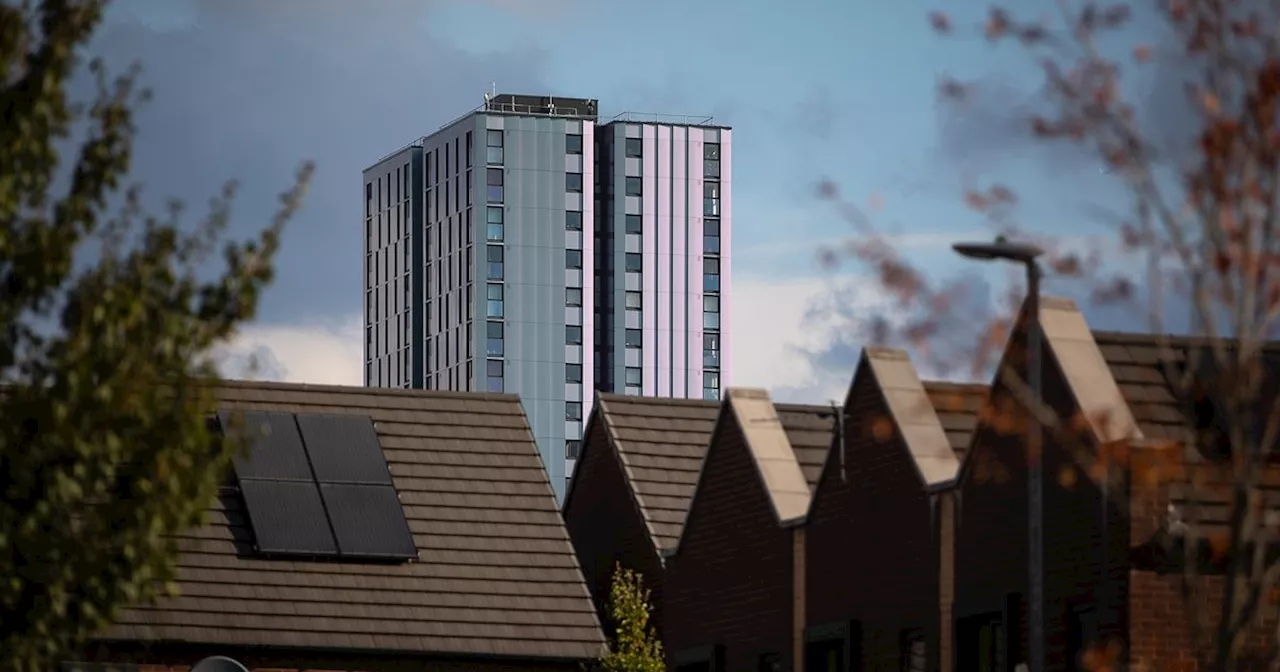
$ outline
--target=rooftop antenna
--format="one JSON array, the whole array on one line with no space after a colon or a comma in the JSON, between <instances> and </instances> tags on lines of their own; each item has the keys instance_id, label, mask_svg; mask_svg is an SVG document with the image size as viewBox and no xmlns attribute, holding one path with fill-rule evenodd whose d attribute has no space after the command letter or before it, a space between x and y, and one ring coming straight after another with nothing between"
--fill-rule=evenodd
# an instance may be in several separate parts
<instances>
[{"instance_id":1,"label":"rooftop antenna","mask_svg":"<svg viewBox=\"0 0 1280 672\"><path fill-rule=\"evenodd\" d=\"M840 469L841 484L847 484L847 476L846 453L844 434L845 434L844 415L842 409L834 399L830 401L831 408L830 415L834 419L833 436L833 441L836 445L839 451ZM818 417L829 417L827 412L818 413Z\"/></svg>"},{"instance_id":2,"label":"rooftop antenna","mask_svg":"<svg viewBox=\"0 0 1280 672\"><path fill-rule=\"evenodd\" d=\"M491 95L494 97L498 96L497 95L496 82L491 82Z\"/></svg>"},{"instance_id":3,"label":"rooftop antenna","mask_svg":"<svg viewBox=\"0 0 1280 672\"><path fill-rule=\"evenodd\" d=\"M834 438L840 453L840 475L842 484L847 484L846 451L846 443L844 435L844 415L842 409L837 404L835 400L831 400L832 411L835 417L835 434Z\"/></svg>"}]
</instances>

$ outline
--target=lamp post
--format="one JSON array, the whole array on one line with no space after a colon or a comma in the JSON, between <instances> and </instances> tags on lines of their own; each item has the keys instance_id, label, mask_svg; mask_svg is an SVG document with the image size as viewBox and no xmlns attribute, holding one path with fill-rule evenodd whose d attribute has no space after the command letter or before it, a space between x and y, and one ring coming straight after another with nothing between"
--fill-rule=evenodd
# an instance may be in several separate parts
<instances>
[{"instance_id":1,"label":"lamp post","mask_svg":"<svg viewBox=\"0 0 1280 672\"><path fill-rule=\"evenodd\" d=\"M1033 409L1029 414L1027 436L1029 572L1028 619L1029 640L1027 666L1029 672L1045 672L1045 623L1043 509L1044 483L1044 469L1042 451L1042 429ZM1006 261L1018 263L1025 267L1027 282L1027 355L1028 381L1034 403L1039 404L1042 400L1042 338L1039 307L1041 270L1036 260L1044 251L1033 245L1008 242L1001 237L993 243L956 243L953 248L960 256L983 261Z\"/></svg>"}]
</instances>

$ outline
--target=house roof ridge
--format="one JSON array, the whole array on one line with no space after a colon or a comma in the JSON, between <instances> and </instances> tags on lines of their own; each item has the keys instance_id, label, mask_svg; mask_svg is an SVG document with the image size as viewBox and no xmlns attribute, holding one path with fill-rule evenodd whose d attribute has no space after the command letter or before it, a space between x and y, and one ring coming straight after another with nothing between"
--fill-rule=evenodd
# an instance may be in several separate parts
<instances>
[{"instance_id":1,"label":"house roof ridge","mask_svg":"<svg viewBox=\"0 0 1280 672\"><path fill-rule=\"evenodd\" d=\"M900 434L926 488L954 480L959 471L960 463L944 430L936 409L906 352L878 348L864 350L863 357L894 422L896 431Z\"/></svg>"},{"instance_id":2,"label":"house roof ridge","mask_svg":"<svg viewBox=\"0 0 1280 672\"><path fill-rule=\"evenodd\" d=\"M795 524L805 519L812 494L789 438L767 391L761 388L729 388L726 392L724 404L733 412L743 436L743 441L752 458L780 525Z\"/></svg>"}]
</instances>

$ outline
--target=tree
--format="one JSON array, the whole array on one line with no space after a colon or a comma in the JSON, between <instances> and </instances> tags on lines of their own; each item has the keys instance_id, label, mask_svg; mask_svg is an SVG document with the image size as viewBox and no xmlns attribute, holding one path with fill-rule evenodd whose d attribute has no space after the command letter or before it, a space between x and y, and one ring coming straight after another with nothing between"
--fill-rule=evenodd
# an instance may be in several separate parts
<instances>
[{"instance_id":1,"label":"tree","mask_svg":"<svg viewBox=\"0 0 1280 672\"><path fill-rule=\"evenodd\" d=\"M610 672L660 672L665 669L663 649L649 623L651 609L649 605L649 591L644 588L641 577L632 570L624 568L619 564L615 569L610 591L610 613L614 630L614 640L610 652L602 661L604 668Z\"/></svg>"},{"instance_id":2,"label":"tree","mask_svg":"<svg viewBox=\"0 0 1280 672\"><path fill-rule=\"evenodd\" d=\"M154 599L174 586L178 548L172 534L200 523L232 454L205 426L217 373L208 354L254 314L261 290L270 282L282 228L300 203L311 169L304 165L269 226L254 240L224 246L225 269L210 278L205 262L224 232L234 189L230 184L212 204L210 217L189 232L180 228L177 203L162 218L145 213L138 187L121 190L130 168L134 107L147 97L135 85L138 68L111 80L100 62L87 65L96 82L96 97L86 106L74 105L67 86L79 66L77 56L102 19L105 0L44 0L0 5L0 198L0 418L0 565L0 670L46 670L112 621L122 607ZM84 128L86 139L73 146L72 131Z\"/></svg>"},{"instance_id":3,"label":"tree","mask_svg":"<svg viewBox=\"0 0 1280 672\"><path fill-rule=\"evenodd\" d=\"M1128 199L1121 208L1091 210L1104 232L1091 241L1072 240L1021 224L1019 198L1011 187L995 183L966 189L963 204L984 217L995 235L1040 244L1048 250L1046 267L1059 285L1073 278L1090 300L1145 316L1146 328L1160 336L1160 356L1173 391L1191 407L1211 397L1217 415L1200 428L1193 424L1169 447L1188 446L1218 457L1181 472L1168 465L1125 465L1159 472L1205 494L1218 487L1228 490L1225 535L1208 541L1220 576L1203 577L1190 557L1200 545L1197 526L1173 521L1187 536L1182 584L1202 669L1236 670L1254 655L1245 642L1262 627L1275 627L1274 596L1280 576L1275 509L1266 504L1280 417L1275 381L1280 366L1268 348L1280 311L1280 42L1275 36L1280 5L1254 0L1165 0L1149 5L1068 0L1029 9L993 8L976 31L992 43L1012 43L1040 67L1045 84L1017 130L1035 146L1068 146L1094 158ZM898 317L876 321L872 336L908 342L932 370L945 372L960 347L976 371L986 371L1005 342L1017 295L959 344L943 336L963 332L961 317L947 309L961 302L965 284L926 275L881 234L869 210L843 197L832 183L820 189L858 230L858 241L826 256L833 263L846 257L871 268L895 302ZM1123 462L1124 453L1093 450L1069 429L1087 424L1064 422L1023 393L1020 404L1052 426L1063 445L1070 445L1082 472L1095 476L1098 462ZM1186 94L1186 112L1170 123L1178 108L1145 109L1136 101L1134 77L1157 67L1156 85ZM962 105L982 95L981 87L946 77L939 88L942 100ZM957 33L955 19L937 12L928 18L939 34ZM1187 329L1169 319L1169 306L1188 306ZM1009 389L1026 390L1011 371L999 372ZM1133 42L1137 34L1169 35L1164 41ZM1094 476L1099 487L1117 487L1105 477ZM1172 338L1174 330L1203 340Z\"/></svg>"}]
</instances>

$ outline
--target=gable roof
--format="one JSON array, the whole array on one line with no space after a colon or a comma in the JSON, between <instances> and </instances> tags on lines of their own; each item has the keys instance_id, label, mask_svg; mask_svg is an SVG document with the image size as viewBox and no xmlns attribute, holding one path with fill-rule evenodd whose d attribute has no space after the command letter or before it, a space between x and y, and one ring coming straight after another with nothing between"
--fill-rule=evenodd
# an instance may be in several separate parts
<instances>
[{"instance_id":1,"label":"gable roof","mask_svg":"<svg viewBox=\"0 0 1280 672\"><path fill-rule=\"evenodd\" d=\"M719 402L690 399L645 397L599 393L588 424L603 422L614 452L621 463L633 497L647 526L656 551L661 554L677 545L721 407ZM832 409L826 406L795 404L776 404L775 409L791 444L806 480L811 488L816 485L833 433ZM604 448L585 443L583 452ZM566 498L566 508L573 493L572 482Z\"/></svg>"},{"instance_id":2,"label":"gable roof","mask_svg":"<svg viewBox=\"0 0 1280 672\"><path fill-rule=\"evenodd\" d=\"M811 492L778 414L765 390L750 388L730 388L726 393L726 398L721 414L731 413L742 435L744 444L754 462L779 524L786 525L803 521L808 508Z\"/></svg>"},{"instance_id":3,"label":"gable roof","mask_svg":"<svg viewBox=\"0 0 1280 672\"><path fill-rule=\"evenodd\" d=\"M886 348L864 348L859 373L865 370L872 375L880 391L893 423L917 469L923 484L927 487L954 480L960 463L939 419L934 406L905 351Z\"/></svg>"},{"instance_id":4,"label":"gable roof","mask_svg":"<svg viewBox=\"0 0 1280 672\"><path fill-rule=\"evenodd\" d=\"M1096 441L1104 444L1129 439L1142 440L1143 434L1084 317L1072 299L1041 295L1039 321L1042 337L1043 357L1052 358L1063 375L1065 385ZM999 383L1002 371L1019 346L1020 336L1025 335L1027 323L1027 308L1025 300L994 374L993 387ZM973 460L965 459L954 482L958 483L967 478Z\"/></svg>"},{"instance_id":5,"label":"gable roof","mask_svg":"<svg viewBox=\"0 0 1280 672\"><path fill-rule=\"evenodd\" d=\"M399 565L261 559L244 555L251 535L243 502L236 492L224 488L203 527L180 535L179 597L126 611L101 639L385 652L434 656L490 656L581 661L599 656L605 641L519 400L516 396L231 381L218 390L220 402L225 408L371 416L418 550L418 561Z\"/></svg>"}]
</instances>

